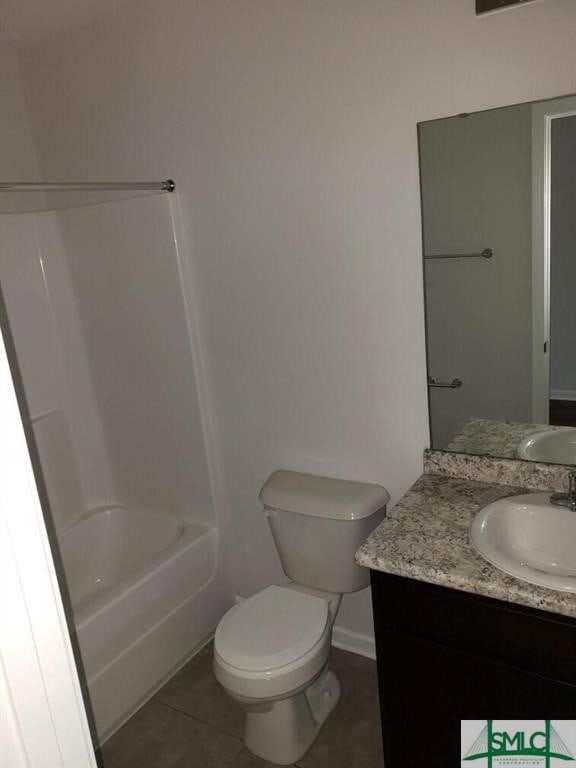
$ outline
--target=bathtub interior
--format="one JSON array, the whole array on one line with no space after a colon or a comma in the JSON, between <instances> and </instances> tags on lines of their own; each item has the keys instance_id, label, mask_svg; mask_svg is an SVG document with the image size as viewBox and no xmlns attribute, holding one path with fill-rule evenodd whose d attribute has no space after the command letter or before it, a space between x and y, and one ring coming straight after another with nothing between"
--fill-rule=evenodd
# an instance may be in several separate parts
<instances>
[{"instance_id":1,"label":"bathtub interior","mask_svg":"<svg viewBox=\"0 0 576 768\"><path fill-rule=\"evenodd\" d=\"M59 533L58 540L73 610L78 611L93 599L126 581L152 561L161 556L166 549L177 542L185 531L190 535L200 535L207 527L183 522L148 510L129 508L120 504L109 507L93 510Z\"/></svg>"}]
</instances>

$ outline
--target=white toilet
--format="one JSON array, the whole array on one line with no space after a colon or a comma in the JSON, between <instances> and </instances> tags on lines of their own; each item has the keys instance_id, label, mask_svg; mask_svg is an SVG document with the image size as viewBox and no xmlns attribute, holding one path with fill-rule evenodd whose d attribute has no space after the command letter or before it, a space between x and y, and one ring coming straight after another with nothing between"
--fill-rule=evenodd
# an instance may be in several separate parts
<instances>
[{"instance_id":1,"label":"white toilet","mask_svg":"<svg viewBox=\"0 0 576 768\"><path fill-rule=\"evenodd\" d=\"M279 469L270 476L260 494L285 573L293 581L285 586L270 586L230 609L217 626L214 644L214 674L225 689L246 711L245 744L253 753L272 763L286 765L297 761L309 749L322 725L339 700L340 687L336 676L328 668L332 628L343 593L358 591L369 584L369 571L354 564L354 552L384 517L389 494L383 487L371 484L320 477Z\"/></svg>"}]
</instances>

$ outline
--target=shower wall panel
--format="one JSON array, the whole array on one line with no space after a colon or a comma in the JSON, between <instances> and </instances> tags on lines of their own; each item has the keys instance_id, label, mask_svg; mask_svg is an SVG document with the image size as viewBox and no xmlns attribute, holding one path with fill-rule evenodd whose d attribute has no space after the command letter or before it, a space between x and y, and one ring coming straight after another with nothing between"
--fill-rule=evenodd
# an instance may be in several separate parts
<instances>
[{"instance_id":1,"label":"shower wall panel","mask_svg":"<svg viewBox=\"0 0 576 768\"><path fill-rule=\"evenodd\" d=\"M37 216L33 214L0 215L0 280L18 356L18 360L25 387L28 406L32 418L62 407L64 387L62 350L58 340L44 274L45 260L40 253L37 229Z\"/></svg>"},{"instance_id":2,"label":"shower wall panel","mask_svg":"<svg viewBox=\"0 0 576 768\"><path fill-rule=\"evenodd\" d=\"M155 195L60 211L58 215L86 344L95 392L118 497L123 504L150 508L206 522L213 519L209 477L192 353L188 332L175 241L167 195Z\"/></svg>"},{"instance_id":3,"label":"shower wall panel","mask_svg":"<svg viewBox=\"0 0 576 768\"><path fill-rule=\"evenodd\" d=\"M70 464L68 475L70 484L81 488L82 504L75 512L69 508L63 516L54 511L56 527L64 525L87 508L107 503L116 498L97 407L91 384L88 362L56 216L53 212L0 215L0 279L16 348L29 410L34 425L51 413L62 441L50 441L54 452ZM50 477L45 477L52 500Z\"/></svg>"}]
</instances>

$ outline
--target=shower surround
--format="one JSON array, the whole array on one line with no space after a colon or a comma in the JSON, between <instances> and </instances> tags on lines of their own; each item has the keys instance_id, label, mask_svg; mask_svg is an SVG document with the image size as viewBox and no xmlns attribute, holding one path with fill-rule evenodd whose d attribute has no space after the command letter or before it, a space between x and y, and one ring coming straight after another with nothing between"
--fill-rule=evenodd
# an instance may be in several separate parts
<instances>
[{"instance_id":1,"label":"shower surround","mask_svg":"<svg viewBox=\"0 0 576 768\"><path fill-rule=\"evenodd\" d=\"M171 203L166 195L155 195L39 212L0 214L0 278L60 554L98 735L101 743L208 638L231 601L231 594L219 570L219 539L198 383L197 354L192 340Z\"/></svg>"}]
</instances>

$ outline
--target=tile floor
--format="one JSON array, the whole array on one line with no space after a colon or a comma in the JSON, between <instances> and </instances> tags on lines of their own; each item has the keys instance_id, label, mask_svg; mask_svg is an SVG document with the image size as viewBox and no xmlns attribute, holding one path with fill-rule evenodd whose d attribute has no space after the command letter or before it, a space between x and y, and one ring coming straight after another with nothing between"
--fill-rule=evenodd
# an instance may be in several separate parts
<instances>
[{"instance_id":1,"label":"tile floor","mask_svg":"<svg viewBox=\"0 0 576 768\"><path fill-rule=\"evenodd\" d=\"M198 654L118 731L102 748L100 757L103 768L269 768L270 764L256 757L244 748L242 740L243 712L223 691L212 674L212 648L210 644ZM323 727L311 749L297 764L298 768L383 768L380 734L376 668L374 661L333 648L332 667L342 684L342 694L340 702Z\"/></svg>"}]
</instances>

